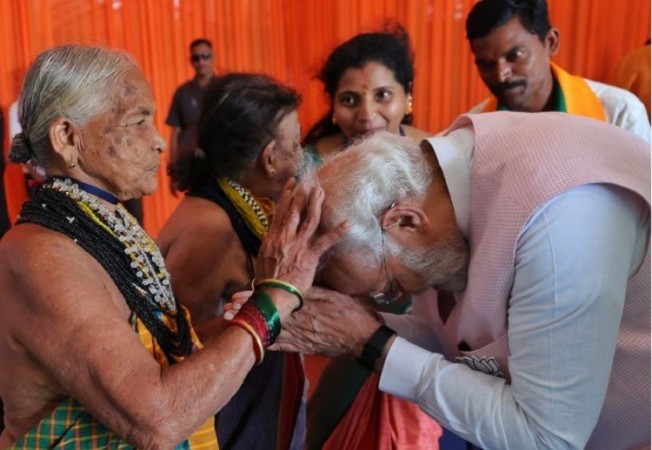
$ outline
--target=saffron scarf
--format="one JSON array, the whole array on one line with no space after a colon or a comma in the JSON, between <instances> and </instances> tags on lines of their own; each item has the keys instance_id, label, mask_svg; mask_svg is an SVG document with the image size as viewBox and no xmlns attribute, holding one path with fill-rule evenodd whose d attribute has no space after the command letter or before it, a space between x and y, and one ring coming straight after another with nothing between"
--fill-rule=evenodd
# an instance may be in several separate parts
<instances>
[{"instance_id":1,"label":"saffron scarf","mask_svg":"<svg viewBox=\"0 0 652 450\"><path fill-rule=\"evenodd\" d=\"M584 78L570 74L555 64L551 62L551 69L558 86L559 93L558 111L576 115L584 116L601 121L606 121L606 115L603 107L599 100ZM499 105L495 96L493 96L488 101L482 112L491 112L506 108Z\"/></svg>"}]
</instances>

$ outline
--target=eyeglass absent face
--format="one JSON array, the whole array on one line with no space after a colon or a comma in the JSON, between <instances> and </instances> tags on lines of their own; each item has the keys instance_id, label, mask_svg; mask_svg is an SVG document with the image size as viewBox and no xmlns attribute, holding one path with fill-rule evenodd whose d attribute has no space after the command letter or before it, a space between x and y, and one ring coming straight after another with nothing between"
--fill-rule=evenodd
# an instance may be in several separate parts
<instances>
[{"instance_id":1,"label":"eyeglass absent face","mask_svg":"<svg viewBox=\"0 0 652 450\"><path fill-rule=\"evenodd\" d=\"M552 82L550 58L557 53L559 42L558 32L555 28L551 29L542 43L538 35L530 33L522 24L519 18L513 18L484 37L471 41L471 49L475 57L475 64L484 83L500 102L512 111L539 112L548 99Z\"/></svg>"},{"instance_id":2,"label":"eyeglass absent face","mask_svg":"<svg viewBox=\"0 0 652 450\"><path fill-rule=\"evenodd\" d=\"M352 67L346 69L338 81L338 85L333 100L333 112L335 120L347 138L351 139L381 130L398 133L402 121L407 111L409 103L409 98L403 87L397 80L391 69L381 63L373 61L360 68Z\"/></svg>"}]
</instances>

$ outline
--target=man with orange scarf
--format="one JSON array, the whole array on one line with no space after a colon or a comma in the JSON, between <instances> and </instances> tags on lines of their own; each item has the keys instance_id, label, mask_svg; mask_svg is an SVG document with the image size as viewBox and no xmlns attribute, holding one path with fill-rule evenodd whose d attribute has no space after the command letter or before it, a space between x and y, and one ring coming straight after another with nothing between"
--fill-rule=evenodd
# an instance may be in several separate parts
<instances>
[{"instance_id":1,"label":"man with orange scarf","mask_svg":"<svg viewBox=\"0 0 652 450\"><path fill-rule=\"evenodd\" d=\"M481 0L475 4L466 21L467 35L479 74L493 96L471 109L471 113L505 110L525 112L556 111L585 116L610 123L623 128L650 142L650 126L644 106L634 95L625 90L570 74L549 60L558 52L560 35L557 28L551 27L546 0Z\"/></svg>"}]
</instances>

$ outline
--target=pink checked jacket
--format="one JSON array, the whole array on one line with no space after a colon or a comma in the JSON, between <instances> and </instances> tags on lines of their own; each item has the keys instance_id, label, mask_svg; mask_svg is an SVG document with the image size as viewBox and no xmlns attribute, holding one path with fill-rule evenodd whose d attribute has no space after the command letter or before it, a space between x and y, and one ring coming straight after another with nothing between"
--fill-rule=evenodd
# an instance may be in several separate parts
<instances>
[{"instance_id":1,"label":"pink checked jacket","mask_svg":"<svg viewBox=\"0 0 652 450\"><path fill-rule=\"evenodd\" d=\"M559 114L495 113L461 116L448 131L471 125L475 135L475 147L471 172L471 209L469 231L471 254L468 286L440 331L447 348L463 362L475 368L484 364L509 379L508 359L510 352L507 333L508 323L508 301L514 278L515 249L521 230L536 209L557 195L580 185L595 183L615 184L635 192L650 205L650 148L642 139L590 119L575 117L571 121L583 121L582 128L568 126L569 115ZM588 448L610 448L609 441L626 433L632 434L631 445L649 439L650 424L650 250L648 241L647 257L629 282L616 352L604 406ZM510 135L507 143L504 129L519 130ZM627 418L629 430L622 429L623 418Z\"/></svg>"}]
</instances>

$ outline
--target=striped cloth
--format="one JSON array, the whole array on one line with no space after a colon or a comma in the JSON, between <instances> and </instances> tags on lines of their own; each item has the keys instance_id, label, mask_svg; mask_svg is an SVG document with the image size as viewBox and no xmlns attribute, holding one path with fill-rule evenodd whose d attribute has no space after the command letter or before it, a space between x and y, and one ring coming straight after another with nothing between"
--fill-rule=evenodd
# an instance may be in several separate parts
<instances>
[{"instance_id":1,"label":"striped cloth","mask_svg":"<svg viewBox=\"0 0 652 450\"><path fill-rule=\"evenodd\" d=\"M117 436L88 413L82 405L72 398L68 398L56 407L51 414L43 419L26 434L17 440L11 448L25 450L43 449L72 450L99 449L134 449L134 447ZM214 429L214 418L210 417L207 421L198 428L188 439L177 446L176 450L218 450L217 438ZM161 365L165 367L169 365L167 358L142 322L133 313L130 321L144 346L149 350ZM201 345L195 333L191 331L193 341L197 351Z\"/></svg>"}]
</instances>

